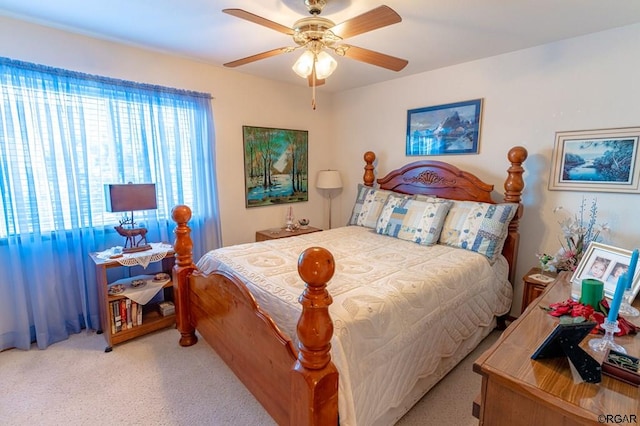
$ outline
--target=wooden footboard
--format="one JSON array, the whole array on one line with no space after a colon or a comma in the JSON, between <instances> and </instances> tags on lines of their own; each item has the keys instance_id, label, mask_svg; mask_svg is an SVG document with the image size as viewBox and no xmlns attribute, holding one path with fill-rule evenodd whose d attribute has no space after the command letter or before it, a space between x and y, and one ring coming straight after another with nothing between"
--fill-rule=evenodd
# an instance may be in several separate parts
<instances>
[{"instance_id":1,"label":"wooden footboard","mask_svg":"<svg viewBox=\"0 0 640 426\"><path fill-rule=\"evenodd\" d=\"M333 275L335 267L333 257L327 250L317 247L306 249L299 258L298 271L306 286L300 300L302 311L297 327L299 344L296 349L291 340L281 332L268 315L262 311L243 283L229 273L218 271L205 277L193 264L190 230L187 224L191 217L191 210L186 206L176 206L171 213L177 225L175 249L176 255L173 277L178 329L181 335L180 343L183 347L197 343L196 330L207 341L280 425L335 425L338 421L338 372L331 361L330 352L333 327L328 310L332 300L325 286Z\"/></svg>"}]
</instances>

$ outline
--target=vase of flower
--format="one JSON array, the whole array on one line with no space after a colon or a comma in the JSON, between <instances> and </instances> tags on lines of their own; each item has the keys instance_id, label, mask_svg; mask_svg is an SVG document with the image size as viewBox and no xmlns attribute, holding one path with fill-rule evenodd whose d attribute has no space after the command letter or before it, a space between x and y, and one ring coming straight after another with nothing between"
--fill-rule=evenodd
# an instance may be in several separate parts
<instances>
[{"instance_id":1,"label":"vase of flower","mask_svg":"<svg viewBox=\"0 0 640 426\"><path fill-rule=\"evenodd\" d=\"M597 224L597 217L598 208L596 199L593 199L590 208L587 208L587 202L583 196L578 212L573 215L567 215L562 206L557 207L552 211L560 216L559 222L563 236L563 240L561 240L561 247L550 262L550 265L554 267L556 271L575 271L590 243L595 241L599 243L603 234L607 233L609 229L607 224Z\"/></svg>"}]
</instances>

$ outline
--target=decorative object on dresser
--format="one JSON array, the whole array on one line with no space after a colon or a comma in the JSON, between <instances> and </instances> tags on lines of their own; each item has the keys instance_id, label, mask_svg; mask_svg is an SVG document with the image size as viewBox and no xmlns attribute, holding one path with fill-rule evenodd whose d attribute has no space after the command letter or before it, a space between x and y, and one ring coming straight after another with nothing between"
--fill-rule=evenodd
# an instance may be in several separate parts
<instances>
[{"instance_id":1,"label":"decorative object on dresser","mask_svg":"<svg viewBox=\"0 0 640 426\"><path fill-rule=\"evenodd\" d=\"M318 172L316 184L316 188L326 190L328 195L329 203L329 229L333 228L332 227L332 195L333 191L342 188L342 182L340 174L337 170L322 170Z\"/></svg>"},{"instance_id":2,"label":"decorative object on dresser","mask_svg":"<svg viewBox=\"0 0 640 426\"><path fill-rule=\"evenodd\" d=\"M549 181L549 190L565 190L598 192L640 193L640 160L639 156L640 146L640 127L630 127L628 128L604 129L580 131L557 132L552 158L551 175Z\"/></svg>"},{"instance_id":3,"label":"decorative object on dresser","mask_svg":"<svg viewBox=\"0 0 640 426\"><path fill-rule=\"evenodd\" d=\"M640 359L632 356L609 349L606 354L602 366L603 374L605 374L618 379L637 387L640 386Z\"/></svg>"},{"instance_id":4,"label":"decorative object on dresser","mask_svg":"<svg viewBox=\"0 0 640 426\"><path fill-rule=\"evenodd\" d=\"M573 426L603 423L603 419L613 416L636 415L639 411L638 388L603 374L600 384L576 383L566 358L553 358L532 362L530 357L556 326L559 319L548 314L544 308L555 302L568 299L571 291L570 272L562 272L539 299L505 330L499 340L474 363L474 371L482 375L481 396L473 410L479 414L480 425L547 425L558 424ZM640 341L637 336L627 335L616 339L627 347L629 354L640 354ZM601 363L605 354L593 351L588 344L581 345L589 355ZM589 341L598 336L591 334L584 339Z\"/></svg>"},{"instance_id":5,"label":"decorative object on dresser","mask_svg":"<svg viewBox=\"0 0 640 426\"><path fill-rule=\"evenodd\" d=\"M301 227L292 231L288 231L283 228L275 228L258 231L256 232L255 239L256 242L290 237L300 235L316 232L322 231L322 229L317 228L309 226L305 227Z\"/></svg>"},{"instance_id":6,"label":"decorative object on dresser","mask_svg":"<svg viewBox=\"0 0 640 426\"><path fill-rule=\"evenodd\" d=\"M131 217L125 217L115 229L121 236L125 237L125 242L123 252L128 253L140 251L150 250L151 248L146 239L147 229L143 227L136 227L133 214L134 211L157 209L156 192L155 184L135 184L131 183L125 184L105 184L107 212L131 212Z\"/></svg>"},{"instance_id":7,"label":"decorative object on dresser","mask_svg":"<svg viewBox=\"0 0 640 426\"><path fill-rule=\"evenodd\" d=\"M373 173L374 152L365 153L365 182L359 188L349 225L295 238L225 247L210 251L194 264L188 225L191 213L187 206L175 206L172 215L177 224L175 246L177 265L174 269L175 298L180 345L191 346L202 336L218 353L279 424L336 424L339 410L341 423L392 424L492 331L499 317L509 312L513 290L508 278L513 278L519 237L518 224L523 211L520 201L524 185L522 164L528 155L525 149L517 146L509 151L504 203L492 199L494 186L448 163L425 160L410 163L376 180ZM456 268L456 274L438 273L439 268ZM401 227L387 226L387 221L405 223ZM383 384L404 377L392 387ZM452 336L452 341L437 338L444 334ZM393 368L383 359L394 359ZM397 206L406 214L394 214ZM327 283L330 279L332 295L328 293ZM423 219L429 227L418 226ZM331 315L327 313L334 297ZM302 282L307 283L300 296Z\"/></svg>"},{"instance_id":8,"label":"decorative object on dresser","mask_svg":"<svg viewBox=\"0 0 640 426\"><path fill-rule=\"evenodd\" d=\"M558 224L560 225L562 233L561 246L548 264L558 271L574 271L584 255L585 250L589 247L592 242L601 242L603 238L609 231L608 225L599 223L597 221L598 208L597 199L593 199L590 206L588 208L586 200L583 196L579 209L575 213L571 213L560 205L552 211L559 216Z\"/></svg>"},{"instance_id":9,"label":"decorative object on dresser","mask_svg":"<svg viewBox=\"0 0 640 426\"><path fill-rule=\"evenodd\" d=\"M620 276L627 272L634 275L628 277L628 284L623 297L627 304L632 303L640 290L640 269L634 267L632 271L630 266L634 252L637 260L637 251L633 251L600 243L592 242L589 246L581 260L572 275L571 280L574 284L580 284L583 279L594 278L601 280L604 284L604 295L610 299L612 299L616 290L617 284Z\"/></svg>"},{"instance_id":10,"label":"decorative object on dresser","mask_svg":"<svg viewBox=\"0 0 640 426\"><path fill-rule=\"evenodd\" d=\"M535 267L530 269L528 273L523 278L524 287L523 288L523 297L522 301L521 312L524 312L527 307L537 298L543 293L549 283L555 281L557 274L552 272L546 272L542 276L540 267Z\"/></svg>"},{"instance_id":11,"label":"decorative object on dresser","mask_svg":"<svg viewBox=\"0 0 640 426\"><path fill-rule=\"evenodd\" d=\"M478 153L482 105L483 99L467 101L408 110L407 118L406 151L407 156L462 154Z\"/></svg>"},{"instance_id":12,"label":"decorative object on dresser","mask_svg":"<svg viewBox=\"0 0 640 426\"><path fill-rule=\"evenodd\" d=\"M308 201L308 131L248 126L242 126L244 153L245 201L247 208L297 202Z\"/></svg>"},{"instance_id":13,"label":"decorative object on dresser","mask_svg":"<svg viewBox=\"0 0 640 426\"><path fill-rule=\"evenodd\" d=\"M298 220L299 226L300 224L300 229L307 229L310 222L309 219L305 218L302 218Z\"/></svg>"},{"instance_id":14,"label":"decorative object on dresser","mask_svg":"<svg viewBox=\"0 0 640 426\"><path fill-rule=\"evenodd\" d=\"M115 345L145 334L171 325L175 323L175 313L166 308L162 314L155 308L155 301L170 301L173 297L172 283L170 274L174 264L174 252L172 246L164 243L151 243L151 249L147 251L137 252L126 254L113 259L111 249L100 252L89 254L95 265L96 282L98 292L101 329L97 333L103 333L107 344L104 352L110 352ZM162 273L138 275L109 282L107 270L114 268L120 268L141 267L145 269L151 264L157 262L161 262Z\"/></svg>"},{"instance_id":15,"label":"decorative object on dresser","mask_svg":"<svg viewBox=\"0 0 640 426\"><path fill-rule=\"evenodd\" d=\"M530 358L536 360L561 357L562 356L566 357L574 368L585 382L592 383L601 383L602 369L599 363L579 346L580 343L591 331L597 324L593 322L582 322L578 323L559 323L551 332L535 351Z\"/></svg>"}]
</instances>

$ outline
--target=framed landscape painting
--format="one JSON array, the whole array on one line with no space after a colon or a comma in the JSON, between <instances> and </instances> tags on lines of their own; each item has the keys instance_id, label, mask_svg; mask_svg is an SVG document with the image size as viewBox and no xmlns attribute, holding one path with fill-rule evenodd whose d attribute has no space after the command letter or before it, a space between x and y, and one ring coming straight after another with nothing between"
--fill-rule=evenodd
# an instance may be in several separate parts
<instances>
[{"instance_id":1,"label":"framed landscape painting","mask_svg":"<svg viewBox=\"0 0 640 426\"><path fill-rule=\"evenodd\" d=\"M243 126L244 159L245 177L245 195L246 207L254 207L304 201L308 201L308 131L259 127Z\"/></svg>"},{"instance_id":2,"label":"framed landscape painting","mask_svg":"<svg viewBox=\"0 0 640 426\"><path fill-rule=\"evenodd\" d=\"M478 147L482 106L482 99L467 101L409 110L407 119L406 156L444 155L451 154L469 154L478 153Z\"/></svg>"},{"instance_id":3,"label":"framed landscape painting","mask_svg":"<svg viewBox=\"0 0 640 426\"><path fill-rule=\"evenodd\" d=\"M556 133L556 137L552 160L551 174L549 182L549 190L563 190L640 193L640 169L638 165L638 148L640 137L640 127L561 132Z\"/></svg>"}]
</instances>

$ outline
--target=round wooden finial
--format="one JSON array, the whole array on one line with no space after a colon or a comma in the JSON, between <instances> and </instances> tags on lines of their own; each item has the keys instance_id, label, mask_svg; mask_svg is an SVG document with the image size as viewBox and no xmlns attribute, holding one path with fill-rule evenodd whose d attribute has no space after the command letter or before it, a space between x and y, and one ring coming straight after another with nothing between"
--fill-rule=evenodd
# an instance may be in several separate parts
<instances>
[{"instance_id":1,"label":"round wooden finial","mask_svg":"<svg viewBox=\"0 0 640 426\"><path fill-rule=\"evenodd\" d=\"M172 219L177 223L187 223L191 219L192 215L192 211L188 206L184 205L178 205L173 208L171 213L172 215Z\"/></svg>"},{"instance_id":2,"label":"round wooden finial","mask_svg":"<svg viewBox=\"0 0 640 426\"><path fill-rule=\"evenodd\" d=\"M325 285L333 276L335 269L335 263L332 254L326 249L319 247L310 247L301 254L298 261L298 272L303 281L314 287Z\"/></svg>"},{"instance_id":3,"label":"round wooden finial","mask_svg":"<svg viewBox=\"0 0 640 426\"><path fill-rule=\"evenodd\" d=\"M525 148L521 146L516 146L512 148L511 148L508 153L508 160L512 163L521 163L525 161L528 156L528 152L527 152L526 148Z\"/></svg>"},{"instance_id":4,"label":"round wooden finial","mask_svg":"<svg viewBox=\"0 0 640 426\"><path fill-rule=\"evenodd\" d=\"M368 152L365 152L364 157L363 157L366 163L371 164L375 161L376 156L374 152L370 151L366 151Z\"/></svg>"}]
</instances>

